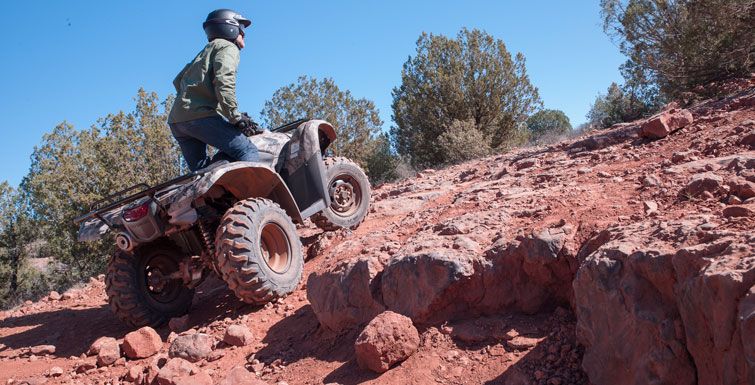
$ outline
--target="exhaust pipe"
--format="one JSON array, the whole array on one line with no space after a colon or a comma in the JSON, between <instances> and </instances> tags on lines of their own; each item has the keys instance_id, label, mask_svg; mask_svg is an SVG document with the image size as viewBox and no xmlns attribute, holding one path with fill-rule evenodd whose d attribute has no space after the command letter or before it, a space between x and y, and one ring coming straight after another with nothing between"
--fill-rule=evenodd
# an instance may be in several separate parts
<instances>
[{"instance_id":1,"label":"exhaust pipe","mask_svg":"<svg viewBox=\"0 0 755 385\"><path fill-rule=\"evenodd\" d=\"M128 234L124 233L118 233L115 238L115 241L118 248L124 251L128 252L132 250L134 246L134 244L132 240Z\"/></svg>"}]
</instances>

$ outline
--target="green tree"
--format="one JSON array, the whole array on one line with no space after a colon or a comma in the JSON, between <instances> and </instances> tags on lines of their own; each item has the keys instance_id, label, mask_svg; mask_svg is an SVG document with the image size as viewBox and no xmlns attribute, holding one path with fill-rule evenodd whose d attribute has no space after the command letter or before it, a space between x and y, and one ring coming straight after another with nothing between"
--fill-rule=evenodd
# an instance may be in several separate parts
<instances>
[{"instance_id":1,"label":"green tree","mask_svg":"<svg viewBox=\"0 0 755 385\"><path fill-rule=\"evenodd\" d=\"M620 50L629 58L623 67L629 70L624 74L627 82L639 86L650 85L650 91L655 87L664 97L677 97L686 92L695 91L697 86L724 79L747 75L753 71L755 60L755 2L748 0L601 0L601 13L605 31L617 40Z\"/></svg>"},{"instance_id":2,"label":"green tree","mask_svg":"<svg viewBox=\"0 0 755 385\"><path fill-rule=\"evenodd\" d=\"M34 149L29 173L22 182L23 193L28 197L33 218L42 232L48 254L53 255L67 266L65 280L71 282L101 272L112 250L113 243L108 239L92 243L76 242L77 227L72 222L73 218L89 209L91 204L114 192L139 183L155 184L179 175L183 171L180 152L166 124L170 100L160 103L156 94L139 89L134 111L109 114L88 130L78 130L64 121L43 137L42 144Z\"/></svg>"},{"instance_id":3,"label":"green tree","mask_svg":"<svg viewBox=\"0 0 755 385\"><path fill-rule=\"evenodd\" d=\"M559 110L546 109L537 112L527 119L527 127L534 140L545 135L557 135L566 133L571 131L572 127L569 119L563 111Z\"/></svg>"},{"instance_id":4,"label":"green tree","mask_svg":"<svg viewBox=\"0 0 755 385\"><path fill-rule=\"evenodd\" d=\"M21 272L26 260L29 256L32 242L38 238L38 233L31 219L28 203L21 193L11 187L5 180L0 185L0 279L2 285L0 289L0 305L5 306L17 295L21 284Z\"/></svg>"},{"instance_id":5,"label":"green tree","mask_svg":"<svg viewBox=\"0 0 755 385\"><path fill-rule=\"evenodd\" d=\"M442 132L437 141L437 145L444 155L445 162L454 164L481 157L488 155L492 152L484 133L476 127L474 121L470 120L463 121L455 120Z\"/></svg>"},{"instance_id":6,"label":"green tree","mask_svg":"<svg viewBox=\"0 0 755 385\"><path fill-rule=\"evenodd\" d=\"M363 98L357 99L347 90L341 90L331 78L319 79L302 76L296 82L282 87L275 91L271 99L267 101L261 113L263 126L273 127L302 118L323 119L334 125L339 138L329 146L334 156L346 156L355 161L370 172L367 160L379 144L376 140L383 122L379 119L379 112L372 101Z\"/></svg>"},{"instance_id":7,"label":"green tree","mask_svg":"<svg viewBox=\"0 0 755 385\"><path fill-rule=\"evenodd\" d=\"M410 158L413 165L421 167L446 163L456 156L447 154L434 142L449 128L458 126L454 121L463 122L471 121L480 135L471 135L485 141L480 147L500 150L510 144L520 136L519 124L542 104L537 90L530 82L526 72L524 56L518 52L513 59L503 42L482 31L462 29L455 39L443 36L424 33L419 37L415 56L409 58L403 66L401 85L393 90L393 117L396 124L391 130L392 139L399 154Z\"/></svg>"}]
</instances>

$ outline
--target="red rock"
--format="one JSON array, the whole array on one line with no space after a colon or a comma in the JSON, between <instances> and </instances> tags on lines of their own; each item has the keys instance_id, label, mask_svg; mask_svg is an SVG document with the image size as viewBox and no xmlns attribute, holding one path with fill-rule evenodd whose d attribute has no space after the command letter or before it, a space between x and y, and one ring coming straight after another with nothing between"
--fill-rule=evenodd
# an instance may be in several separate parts
<instances>
[{"instance_id":1,"label":"red rock","mask_svg":"<svg viewBox=\"0 0 755 385\"><path fill-rule=\"evenodd\" d=\"M690 181L684 189L683 194L689 197L696 197L704 195L706 192L715 195L721 188L723 184L723 179L719 176L709 172L703 173L693 175Z\"/></svg>"},{"instance_id":2,"label":"red rock","mask_svg":"<svg viewBox=\"0 0 755 385\"><path fill-rule=\"evenodd\" d=\"M120 346L114 338L110 338L101 342L98 347L97 361L97 365L101 367L108 366L113 364L121 357L121 353Z\"/></svg>"},{"instance_id":3,"label":"red rock","mask_svg":"<svg viewBox=\"0 0 755 385\"><path fill-rule=\"evenodd\" d=\"M230 325L226 330L223 339L223 341L229 345L236 346L245 346L249 344L253 341L253 336L251 332L248 327L241 325Z\"/></svg>"},{"instance_id":4,"label":"red rock","mask_svg":"<svg viewBox=\"0 0 755 385\"><path fill-rule=\"evenodd\" d=\"M171 358L159 371L155 379L158 385L212 385L212 378L205 372L195 365L181 358Z\"/></svg>"},{"instance_id":5,"label":"red rock","mask_svg":"<svg viewBox=\"0 0 755 385\"><path fill-rule=\"evenodd\" d=\"M146 326L125 335L122 347L122 349L126 357L133 359L137 359L149 357L159 352L163 345L162 339L153 328Z\"/></svg>"},{"instance_id":6,"label":"red rock","mask_svg":"<svg viewBox=\"0 0 755 385\"><path fill-rule=\"evenodd\" d=\"M267 385L266 382L258 378L256 374L252 373L242 366L236 366L229 371L228 374L218 385Z\"/></svg>"},{"instance_id":7,"label":"red rock","mask_svg":"<svg viewBox=\"0 0 755 385\"><path fill-rule=\"evenodd\" d=\"M51 368L48 373L50 377L58 377L63 375L64 374L64 370L61 367L55 366Z\"/></svg>"},{"instance_id":8,"label":"red rock","mask_svg":"<svg viewBox=\"0 0 755 385\"><path fill-rule=\"evenodd\" d=\"M53 301L57 301L61 299L61 295L56 291L51 291L48 296L49 300Z\"/></svg>"},{"instance_id":9,"label":"red rock","mask_svg":"<svg viewBox=\"0 0 755 385\"><path fill-rule=\"evenodd\" d=\"M735 178L726 182L730 189L730 192L735 195L743 201L753 197L755 197L755 183L749 181L742 178Z\"/></svg>"},{"instance_id":10,"label":"red rock","mask_svg":"<svg viewBox=\"0 0 755 385\"><path fill-rule=\"evenodd\" d=\"M183 335L179 335L171 344L169 350L169 356L173 358L177 357L182 358L191 362L196 362L207 357L212 352L214 341L212 337L203 333L193 333L195 334Z\"/></svg>"},{"instance_id":11,"label":"red rock","mask_svg":"<svg viewBox=\"0 0 755 385\"><path fill-rule=\"evenodd\" d=\"M380 373L387 371L392 366L409 358L418 348L420 340L418 332L408 317L387 310L370 321L358 337L355 343L355 354L360 367Z\"/></svg>"},{"instance_id":12,"label":"red rock","mask_svg":"<svg viewBox=\"0 0 755 385\"><path fill-rule=\"evenodd\" d=\"M90 346L86 354L90 356L96 355L99 354L101 347L104 343L108 343L113 342L117 344L116 338L104 336L100 337L93 342Z\"/></svg>"},{"instance_id":13,"label":"red rock","mask_svg":"<svg viewBox=\"0 0 755 385\"><path fill-rule=\"evenodd\" d=\"M136 365L129 368L124 378L128 381L137 383L141 383L144 373L144 367L140 365Z\"/></svg>"},{"instance_id":14,"label":"red rock","mask_svg":"<svg viewBox=\"0 0 755 385\"><path fill-rule=\"evenodd\" d=\"M356 259L348 260L338 264L330 271L312 273L307 279L307 298L311 304L312 309L322 326L327 329L337 331L363 324L368 322L378 314L385 310L385 306L376 300L372 295L374 284L374 280L383 267L375 258L362 257Z\"/></svg>"},{"instance_id":15,"label":"red rock","mask_svg":"<svg viewBox=\"0 0 755 385\"><path fill-rule=\"evenodd\" d=\"M724 217L755 217L755 205L739 205L737 206L729 206L725 208L722 213Z\"/></svg>"},{"instance_id":16,"label":"red rock","mask_svg":"<svg viewBox=\"0 0 755 385\"><path fill-rule=\"evenodd\" d=\"M34 346L30 348L29 352L33 355L50 355L55 353L56 349L57 348L53 345L37 345L39 346Z\"/></svg>"},{"instance_id":17,"label":"red rock","mask_svg":"<svg viewBox=\"0 0 755 385\"><path fill-rule=\"evenodd\" d=\"M640 131L640 136L655 139L663 138L667 136L672 132L678 129L685 127L693 122L693 115L687 110L675 110L671 110L652 117L642 124Z\"/></svg>"}]
</instances>

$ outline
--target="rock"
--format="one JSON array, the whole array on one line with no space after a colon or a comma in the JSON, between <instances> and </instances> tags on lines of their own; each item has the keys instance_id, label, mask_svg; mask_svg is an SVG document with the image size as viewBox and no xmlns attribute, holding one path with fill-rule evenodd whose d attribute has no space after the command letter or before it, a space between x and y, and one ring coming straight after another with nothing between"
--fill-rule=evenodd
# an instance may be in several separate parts
<instances>
[{"instance_id":1,"label":"rock","mask_svg":"<svg viewBox=\"0 0 755 385\"><path fill-rule=\"evenodd\" d=\"M387 371L392 366L407 359L417 350L420 342L418 332L408 317L389 311L380 314L371 321L367 325L359 335L355 343L355 351L357 362L360 367L380 373Z\"/></svg>"},{"instance_id":2,"label":"rock","mask_svg":"<svg viewBox=\"0 0 755 385\"><path fill-rule=\"evenodd\" d=\"M133 359L147 358L159 352L162 347L163 343L161 338L153 328L146 326L125 335L122 347L122 349L126 357Z\"/></svg>"},{"instance_id":3,"label":"rock","mask_svg":"<svg viewBox=\"0 0 755 385\"><path fill-rule=\"evenodd\" d=\"M542 339L526 337L522 336L517 336L507 341L507 345L511 347L512 349L517 350L523 351L524 350L528 350L538 345Z\"/></svg>"},{"instance_id":4,"label":"rock","mask_svg":"<svg viewBox=\"0 0 755 385\"><path fill-rule=\"evenodd\" d=\"M99 367L108 366L114 364L121 356L121 351L120 347L118 343L114 338L110 338L105 340L100 343L98 347L97 360L97 364Z\"/></svg>"},{"instance_id":5,"label":"rock","mask_svg":"<svg viewBox=\"0 0 755 385\"><path fill-rule=\"evenodd\" d=\"M658 177L652 174L648 174L641 177L640 182L642 186L647 188L650 187L655 187L660 185L660 181L659 181Z\"/></svg>"},{"instance_id":6,"label":"rock","mask_svg":"<svg viewBox=\"0 0 755 385\"><path fill-rule=\"evenodd\" d=\"M710 172L702 173L693 175L690 181L684 189L683 194L689 197L696 197L703 196L706 192L714 195L721 189L723 182L722 178Z\"/></svg>"},{"instance_id":7,"label":"rock","mask_svg":"<svg viewBox=\"0 0 755 385\"><path fill-rule=\"evenodd\" d=\"M580 175L588 174L588 173L592 172L592 169L587 167L582 167L577 170L577 173Z\"/></svg>"},{"instance_id":8,"label":"rock","mask_svg":"<svg viewBox=\"0 0 755 385\"><path fill-rule=\"evenodd\" d=\"M672 109L650 118L644 123L642 125L639 133L640 137L655 139L663 138L667 136L672 132L678 129L685 127L693 122L693 117L690 111L684 109L680 110Z\"/></svg>"},{"instance_id":9,"label":"rock","mask_svg":"<svg viewBox=\"0 0 755 385\"><path fill-rule=\"evenodd\" d=\"M723 237L710 242L684 248L674 254L673 263L677 282L675 286L678 308L684 326L682 330L686 339L686 349L694 360L698 384L755 383L755 366L750 353L755 349L755 339L752 330L753 317L752 308L755 279L755 246L750 239Z\"/></svg>"},{"instance_id":10,"label":"rock","mask_svg":"<svg viewBox=\"0 0 755 385\"><path fill-rule=\"evenodd\" d=\"M168 324L170 330L174 332L179 333L189 329L189 314L179 317L171 318Z\"/></svg>"},{"instance_id":11,"label":"rock","mask_svg":"<svg viewBox=\"0 0 755 385\"><path fill-rule=\"evenodd\" d=\"M51 377L58 377L63 375L64 373L64 369L60 368L62 367L54 366L49 370L48 375Z\"/></svg>"},{"instance_id":12,"label":"rock","mask_svg":"<svg viewBox=\"0 0 755 385\"><path fill-rule=\"evenodd\" d=\"M586 348L582 365L593 383L629 384L644 383L704 384L749 383L755 376L751 362L747 360L747 350L752 348L753 338L743 339L743 335L752 336L747 327L749 296L755 282L755 248L746 234L726 233L712 234L690 246L671 246L691 241L702 221L698 219L656 224L649 222L613 227L592 240L594 251L587 256L574 281L578 341ZM631 343L627 343L627 336L631 336Z\"/></svg>"},{"instance_id":13,"label":"rock","mask_svg":"<svg viewBox=\"0 0 755 385\"><path fill-rule=\"evenodd\" d=\"M242 366L236 366L229 371L227 375L218 385L267 385L267 383L259 378L253 373L249 371Z\"/></svg>"},{"instance_id":14,"label":"rock","mask_svg":"<svg viewBox=\"0 0 755 385\"><path fill-rule=\"evenodd\" d=\"M251 343L253 339L252 333L247 326L239 325L230 325L226 330L223 339L223 341L229 345L236 346L245 346Z\"/></svg>"},{"instance_id":15,"label":"rock","mask_svg":"<svg viewBox=\"0 0 755 385\"><path fill-rule=\"evenodd\" d=\"M605 178L609 178L613 176L609 173L604 171L599 171L597 174L598 177Z\"/></svg>"},{"instance_id":16,"label":"rock","mask_svg":"<svg viewBox=\"0 0 755 385\"><path fill-rule=\"evenodd\" d=\"M753 197L755 197L755 183L754 183L743 178L737 178L727 181L731 193L735 195L743 201Z\"/></svg>"},{"instance_id":17,"label":"rock","mask_svg":"<svg viewBox=\"0 0 755 385\"><path fill-rule=\"evenodd\" d=\"M740 139L741 140L737 143L743 146L748 147L751 149L755 149L755 133L749 133L751 134L746 135Z\"/></svg>"},{"instance_id":18,"label":"rock","mask_svg":"<svg viewBox=\"0 0 755 385\"><path fill-rule=\"evenodd\" d=\"M387 308L395 312L406 315L419 324L431 323L435 321L452 319L456 315L467 312L469 302L462 298L466 292L464 285L474 274L473 257L452 250L440 249L424 253L394 258L385 268L382 274L381 289L383 300Z\"/></svg>"},{"instance_id":19,"label":"rock","mask_svg":"<svg viewBox=\"0 0 755 385\"><path fill-rule=\"evenodd\" d=\"M56 349L57 348L53 345L37 345L39 346L34 346L30 348L29 352L33 355L50 355L55 353Z\"/></svg>"},{"instance_id":20,"label":"rock","mask_svg":"<svg viewBox=\"0 0 755 385\"><path fill-rule=\"evenodd\" d=\"M171 343L169 350L169 357L173 358L178 357L182 358L191 362L196 362L206 357L212 352L214 339L210 335L202 333L194 333L196 334L184 335L180 335Z\"/></svg>"},{"instance_id":21,"label":"rock","mask_svg":"<svg viewBox=\"0 0 755 385\"><path fill-rule=\"evenodd\" d=\"M656 202L652 201L644 201L643 203L643 207L646 214L647 215L657 215L658 213L658 205Z\"/></svg>"},{"instance_id":22,"label":"rock","mask_svg":"<svg viewBox=\"0 0 755 385\"><path fill-rule=\"evenodd\" d=\"M48 296L48 299L52 301L59 301L61 298L61 294L60 294L56 291L51 291Z\"/></svg>"},{"instance_id":23,"label":"rock","mask_svg":"<svg viewBox=\"0 0 755 385\"><path fill-rule=\"evenodd\" d=\"M80 364L76 367L75 372L79 374L88 372L88 371L96 369L96 365L94 363L86 362L81 364Z\"/></svg>"},{"instance_id":24,"label":"rock","mask_svg":"<svg viewBox=\"0 0 755 385\"><path fill-rule=\"evenodd\" d=\"M93 356L99 354L101 347L103 344L112 342L117 344L117 340L112 337L102 336L104 337L100 337L93 342L86 353L89 356Z\"/></svg>"},{"instance_id":25,"label":"rock","mask_svg":"<svg viewBox=\"0 0 755 385\"><path fill-rule=\"evenodd\" d=\"M674 275L672 263L673 252L657 242L658 235L643 235L637 223L621 228L617 226L597 236L592 240L603 244L587 257L574 279L575 311L577 318L577 339L586 347L582 365L591 382L597 384L608 383L618 385L649 383L695 384L695 369L684 346L684 337L676 331L681 319L675 305L674 286ZM620 336L631 336L631 344L626 338Z\"/></svg>"},{"instance_id":26,"label":"rock","mask_svg":"<svg viewBox=\"0 0 755 385\"><path fill-rule=\"evenodd\" d=\"M538 166L539 163L537 159L533 158L527 158L517 161L514 165L516 169L517 170L521 170L533 167L534 166Z\"/></svg>"},{"instance_id":27,"label":"rock","mask_svg":"<svg viewBox=\"0 0 755 385\"><path fill-rule=\"evenodd\" d=\"M171 358L158 372L155 379L158 385L212 385L213 382L210 376L195 365L181 358Z\"/></svg>"},{"instance_id":28,"label":"rock","mask_svg":"<svg viewBox=\"0 0 755 385\"><path fill-rule=\"evenodd\" d=\"M327 329L336 331L364 324L368 322L378 314L385 310L385 306L373 297L373 292L379 290L381 280L375 280L383 267L378 260L366 256L341 262L329 271L310 274L307 281L307 297L317 318L322 326Z\"/></svg>"},{"instance_id":29,"label":"rock","mask_svg":"<svg viewBox=\"0 0 755 385\"><path fill-rule=\"evenodd\" d=\"M755 205L740 205L736 206L729 206L723 209L722 215L727 218L734 217L755 217Z\"/></svg>"},{"instance_id":30,"label":"rock","mask_svg":"<svg viewBox=\"0 0 755 385\"><path fill-rule=\"evenodd\" d=\"M135 365L128 369L127 374L126 372L125 378L126 380L132 382L139 383L143 382L141 380L143 376L144 371L144 367L140 365Z\"/></svg>"}]
</instances>

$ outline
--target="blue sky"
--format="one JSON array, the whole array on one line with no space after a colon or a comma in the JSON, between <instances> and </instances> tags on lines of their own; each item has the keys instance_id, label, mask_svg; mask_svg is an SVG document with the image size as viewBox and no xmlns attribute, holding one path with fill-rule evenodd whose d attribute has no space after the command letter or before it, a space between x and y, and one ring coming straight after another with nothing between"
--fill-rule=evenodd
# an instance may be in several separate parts
<instances>
[{"instance_id":1,"label":"blue sky","mask_svg":"<svg viewBox=\"0 0 755 385\"><path fill-rule=\"evenodd\" d=\"M582 122L597 93L604 92L611 82L621 80L617 67L625 60L601 29L597 0L555 1L446 1L228 1L87 1L3 1L2 35L6 37L0 68L4 75L0 127L5 138L4 151L0 152L1 179L17 185L28 170L33 147L40 143L43 134L65 119L78 128L86 128L108 113L131 109L139 86L164 96L172 91L172 78L206 43L201 24L209 10L224 7L236 9L254 21L247 35L247 48L242 51L237 90L240 107L255 117L276 89L294 81L300 75L334 78L339 87L350 90L354 96L374 100L387 130L391 124L391 89L399 84L402 64L415 52L415 42L422 31L453 36L463 27L483 29L505 42L512 53L521 52L526 56L529 76L539 91L545 107L564 110L575 126Z\"/></svg>"}]
</instances>

